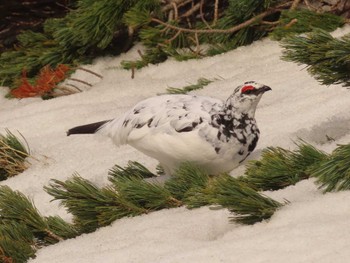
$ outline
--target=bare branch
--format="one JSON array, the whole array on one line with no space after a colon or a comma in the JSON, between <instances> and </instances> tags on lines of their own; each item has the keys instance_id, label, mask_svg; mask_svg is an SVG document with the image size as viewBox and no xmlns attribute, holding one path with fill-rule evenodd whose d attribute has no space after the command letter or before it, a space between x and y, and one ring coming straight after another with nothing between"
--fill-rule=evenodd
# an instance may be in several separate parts
<instances>
[{"instance_id":1,"label":"bare branch","mask_svg":"<svg viewBox=\"0 0 350 263\"><path fill-rule=\"evenodd\" d=\"M205 19L204 16L203 12L203 8L204 0L201 0L200 5L200 13L201 19L206 26L210 29L212 29L212 28Z\"/></svg>"},{"instance_id":2,"label":"bare branch","mask_svg":"<svg viewBox=\"0 0 350 263\"><path fill-rule=\"evenodd\" d=\"M67 78L70 80L82 83L91 87L92 87L92 84L89 83L85 81L79 79L73 78Z\"/></svg>"},{"instance_id":3,"label":"bare branch","mask_svg":"<svg viewBox=\"0 0 350 263\"><path fill-rule=\"evenodd\" d=\"M80 66L81 67L77 67L77 69L82 70L98 77L102 79L103 77L103 76L97 73L92 71L92 70L87 69Z\"/></svg>"},{"instance_id":4,"label":"bare branch","mask_svg":"<svg viewBox=\"0 0 350 263\"><path fill-rule=\"evenodd\" d=\"M301 1L302 0L294 0L294 1L290 9L291 10L295 10Z\"/></svg>"},{"instance_id":5,"label":"bare branch","mask_svg":"<svg viewBox=\"0 0 350 263\"><path fill-rule=\"evenodd\" d=\"M213 25L214 26L216 25L218 18L218 12L219 0L215 0L214 14Z\"/></svg>"},{"instance_id":6,"label":"bare branch","mask_svg":"<svg viewBox=\"0 0 350 263\"><path fill-rule=\"evenodd\" d=\"M270 9L240 24L228 29L197 29L183 28L166 23L156 18L152 18L152 21L163 25L169 28L176 30L181 30L182 32L195 33L232 33L236 32L257 22L267 16L275 13L281 11L283 7L287 7L291 5L292 3L293 2L289 2L274 8Z\"/></svg>"},{"instance_id":7,"label":"bare branch","mask_svg":"<svg viewBox=\"0 0 350 263\"><path fill-rule=\"evenodd\" d=\"M190 9L188 11L181 16L183 17L188 17L194 13L198 10L200 9L201 3L198 3L196 4Z\"/></svg>"}]
</instances>

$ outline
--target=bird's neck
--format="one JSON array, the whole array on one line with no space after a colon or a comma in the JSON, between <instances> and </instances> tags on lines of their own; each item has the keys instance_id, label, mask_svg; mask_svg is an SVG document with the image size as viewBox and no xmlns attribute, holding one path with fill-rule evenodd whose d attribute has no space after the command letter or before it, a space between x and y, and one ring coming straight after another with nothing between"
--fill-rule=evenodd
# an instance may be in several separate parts
<instances>
[{"instance_id":1,"label":"bird's neck","mask_svg":"<svg viewBox=\"0 0 350 263\"><path fill-rule=\"evenodd\" d=\"M244 102L238 101L233 101L229 99L230 100L227 100L223 107L221 111L222 113L220 114L223 114L227 116L231 116L233 120L234 119L238 120L243 118L244 119L249 118L253 119L255 115L255 113L256 107L248 107Z\"/></svg>"}]
</instances>

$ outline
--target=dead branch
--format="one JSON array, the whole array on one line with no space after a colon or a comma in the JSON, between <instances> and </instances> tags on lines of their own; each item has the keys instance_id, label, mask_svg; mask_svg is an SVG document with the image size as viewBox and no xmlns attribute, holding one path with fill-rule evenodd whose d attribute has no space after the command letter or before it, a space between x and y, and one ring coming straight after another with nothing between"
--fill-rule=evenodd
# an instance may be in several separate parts
<instances>
[{"instance_id":1,"label":"dead branch","mask_svg":"<svg viewBox=\"0 0 350 263\"><path fill-rule=\"evenodd\" d=\"M204 0L201 0L200 5L200 15L201 19L206 26L210 29L212 29L212 28L206 20L205 20L203 12L203 8Z\"/></svg>"},{"instance_id":2,"label":"dead branch","mask_svg":"<svg viewBox=\"0 0 350 263\"><path fill-rule=\"evenodd\" d=\"M82 70L98 77L101 79L103 78L103 76L95 72L94 72L91 70L81 67L77 67L77 69Z\"/></svg>"},{"instance_id":3,"label":"dead branch","mask_svg":"<svg viewBox=\"0 0 350 263\"><path fill-rule=\"evenodd\" d=\"M183 17L188 17L192 15L194 13L200 9L201 3L198 3L196 4L190 9L185 13L181 16Z\"/></svg>"},{"instance_id":4,"label":"dead branch","mask_svg":"<svg viewBox=\"0 0 350 263\"><path fill-rule=\"evenodd\" d=\"M213 26L215 26L217 22L218 18L218 12L219 0L215 0L214 13Z\"/></svg>"},{"instance_id":5,"label":"dead branch","mask_svg":"<svg viewBox=\"0 0 350 263\"><path fill-rule=\"evenodd\" d=\"M73 78L68 78L68 80L79 82L91 87L93 86L93 85L85 81L79 79Z\"/></svg>"},{"instance_id":6,"label":"dead branch","mask_svg":"<svg viewBox=\"0 0 350 263\"><path fill-rule=\"evenodd\" d=\"M152 21L163 25L170 29L179 30L183 32L194 33L205 33L203 34L212 33L232 33L236 32L257 22L265 17L280 11L284 8L291 6L291 4L295 1L291 1L289 2L281 5L275 8L270 9L246 21L240 24L235 26L228 29L198 29L184 28L172 25L162 21L156 18L151 18Z\"/></svg>"},{"instance_id":7,"label":"dead branch","mask_svg":"<svg viewBox=\"0 0 350 263\"><path fill-rule=\"evenodd\" d=\"M301 1L302 0L294 0L294 1L290 9L291 10L295 10Z\"/></svg>"}]
</instances>

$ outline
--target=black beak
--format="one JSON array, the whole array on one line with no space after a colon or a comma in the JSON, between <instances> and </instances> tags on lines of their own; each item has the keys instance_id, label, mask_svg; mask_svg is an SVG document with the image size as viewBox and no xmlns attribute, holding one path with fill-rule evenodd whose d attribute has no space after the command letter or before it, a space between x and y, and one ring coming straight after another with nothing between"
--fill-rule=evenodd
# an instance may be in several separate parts
<instances>
[{"instance_id":1,"label":"black beak","mask_svg":"<svg viewBox=\"0 0 350 263\"><path fill-rule=\"evenodd\" d=\"M258 89L261 93L265 93L264 92L272 90L269 86L264 86Z\"/></svg>"}]
</instances>

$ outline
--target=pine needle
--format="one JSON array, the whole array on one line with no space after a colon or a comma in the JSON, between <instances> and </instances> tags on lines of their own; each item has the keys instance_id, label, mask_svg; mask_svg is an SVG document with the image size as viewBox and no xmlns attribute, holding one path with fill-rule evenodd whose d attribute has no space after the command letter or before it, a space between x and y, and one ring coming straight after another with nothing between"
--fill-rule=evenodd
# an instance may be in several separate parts
<instances>
[{"instance_id":1,"label":"pine needle","mask_svg":"<svg viewBox=\"0 0 350 263\"><path fill-rule=\"evenodd\" d=\"M34 258L36 250L36 245L34 241L34 236L24 224L9 220L2 220L0 224L0 261L5 263L9 262L26 262L30 258Z\"/></svg>"},{"instance_id":2,"label":"pine needle","mask_svg":"<svg viewBox=\"0 0 350 263\"><path fill-rule=\"evenodd\" d=\"M350 50L350 33L338 39L333 37L326 31L319 29L314 29L313 32L306 34L306 36L292 36L287 38L282 41L282 45L284 49L282 58L287 61L292 61L301 64L306 64L308 68L308 72L324 85L337 84L341 84L345 86L350 86L349 68L350 64L349 54Z\"/></svg>"},{"instance_id":3,"label":"pine needle","mask_svg":"<svg viewBox=\"0 0 350 263\"><path fill-rule=\"evenodd\" d=\"M144 209L147 209L143 212L153 211L161 209L181 206L182 204L179 200L175 199L168 190L161 185L156 183L151 183L146 181L141 177L127 177L123 176L113 182L116 190L121 197L135 205Z\"/></svg>"},{"instance_id":4,"label":"pine needle","mask_svg":"<svg viewBox=\"0 0 350 263\"><path fill-rule=\"evenodd\" d=\"M126 167L124 168L118 165L116 165L109 171L110 179L111 180L117 179L121 177L134 177L149 178L157 176L155 175L146 168L146 167L139 163L134 161L129 161Z\"/></svg>"},{"instance_id":5,"label":"pine needle","mask_svg":"<svg viewBox=\"0 0 350 263\"><path fill-rule=\"evenodd\" d=\"M4 180L8 178L16 175L23 172L27 168L28 164L25 160L29 155L29 151L19 139L12 133L6 129L6 135L0 135L0 180Z\"/></svg>"},{"instance_id":6,"label":"pine needle","mask_svg":"<svg viewBox=\"0 0 350 263\"><path fill-rule=\"evenodd\" d=\"M210 79L203 78L199 78L196 84L192 84L179 88L169 87L166 89L167 93L172 94L186 94L191 91L201 89L208 85L217 79L210 80Z\"/></svg>"},{"instance_id":7,"label":"pine needle","mask_svg":"<svg viewBox=\"0 0 350 263\"><path fill-rule=\"evenodd\" d=\"M316 182L319 186L325 192L333 192L337 191L350 190L350 144L338 146L329 157L320 163L311 170L311 176L317 178Z\"/></svg>"},{"instance_id":8,"label":"pine needle","mask_svg":"<svg viewBox=\"0 0 350 263\"><path fill-rule=\"evenodd\" d=\"M213 202L214 202L230 210L235 215L230 219L234 222L241 224L253 224L265 220L270 219L277 209L281 208L284 205L266 196L260 194L243 182L228 175L226 176L222 176L216 179L213 188Z\"/></svg>"},{"instance_id":9,"label":"pine needle","mask_svg":"<svg viewBox=\"0 0 350 263\"><path fill-rule=\"evenodd\" d=\"M64 205L70 213L74 216L73 220L79 232L82 233L92 232L101 226L105 226L117 219L121 217L120 213L119 204L115 191L112 189L106 188L100 189L87 180L82 178L76 173L72 178L67 180L64 182L57 180L52 180L49 186L43 188L54 197L54 200L60 200L62 205ZM101 216L105 214L107 209L109 210L108 214L109 218Z\"/></svg>"},{"instance_id":10,"label":"pine needle","mask_svg":"<svg viewBox=\"0 0 350 263\"><path fill-rule=\"evenodd\" d=\"M197 189L202 189L206 187L210 177L205 171L194 165L189 163L184 163L179 167L175 173L165 184L165 188L169 190L174 197L179 200L183 200L187 197L190 190Z\"/></svg>"},{"instance_id":11,"label":"pine needle","mask_svg":"<svg viewBox=\"0 0 350 263\"><path fill-rule=\"evenodd\" d=\"M316 28L320 28L321 29L329 32L333 31L337 28L343 26L345 22L345 18L329 13L318 13L305 9L299 10L286 10L282 11L278 26L270 34L271 37L276 40L280 40L288 36L299 34L312 31ZM295 21L296 22L291 24L291 21Z\"/></svg>"},{"instance_id":12,"label":"pine needle","mask_svg":"<svg viewBox=\"0 0 350 263\"><path fill-rule=\"evenodd\" d=\"M327 158L327 154L320 151L311 145L301 141L297 146L298 146L297 150L291 151L278 147L269 147L263 150L261 159L248 162L246 166L245 176L239 178L240 180L246 183L251 187L257 190L265 191L266 190L277 190L292 185L294 185L301 180L306 179L310 176L308 170L321 161Z\"/></svg>"}]
</instances>

